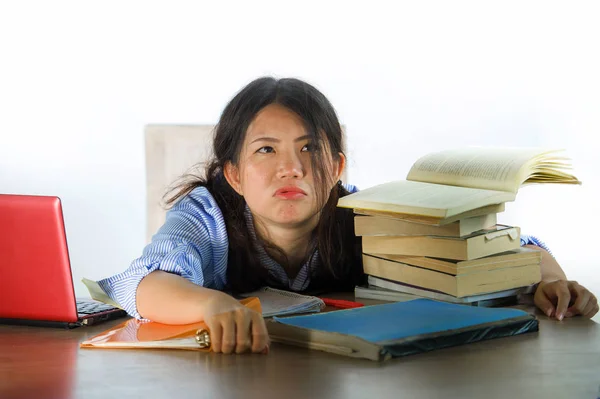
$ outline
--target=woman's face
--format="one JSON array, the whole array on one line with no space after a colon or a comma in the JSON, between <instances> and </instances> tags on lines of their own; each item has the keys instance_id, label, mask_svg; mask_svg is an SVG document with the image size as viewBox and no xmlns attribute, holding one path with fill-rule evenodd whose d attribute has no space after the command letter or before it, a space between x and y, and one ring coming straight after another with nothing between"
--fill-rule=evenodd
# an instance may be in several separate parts
<instances>
[{"instance_id":1,"label":"woman's face","mask_svg":"<svg viewBox=\"0 0 600 399\"><path fill-rule=\"evenodd\" d=\"M283 227L291 227L317 223L319 212L323 205L317 203L317 193L322 187L315 187L311 164L312 144L300 117L283 106L271 104L258 113L248 128L240 154L237 167L229 163L225 167L225 175L231 186L244 198L254 217L269 225L277 225ZM328 194L339 179L345 165L345 159L342 153L339 161L334 161L329 150L325 149L320 152L325 158L326 169L324 175Z\"/></svg>"}]
</instances>

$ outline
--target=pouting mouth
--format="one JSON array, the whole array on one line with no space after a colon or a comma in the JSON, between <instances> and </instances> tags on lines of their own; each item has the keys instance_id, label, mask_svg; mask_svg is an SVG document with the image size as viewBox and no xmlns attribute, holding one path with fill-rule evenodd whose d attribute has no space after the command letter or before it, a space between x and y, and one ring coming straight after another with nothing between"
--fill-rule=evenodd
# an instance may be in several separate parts
<instances>
[{"instance_id":1,"label":"pouting mouth","mask_svg":"<svg viewBox=\"0 0 600 399\"><path fill-rule=\"evenodd\" d=\"M279 189L275 192L275 195L287 194L291 194L296 193L306 195L306 192L298 187L294 186L286 186L288 187L283 187Z\"/></svg>"}]
</instances>

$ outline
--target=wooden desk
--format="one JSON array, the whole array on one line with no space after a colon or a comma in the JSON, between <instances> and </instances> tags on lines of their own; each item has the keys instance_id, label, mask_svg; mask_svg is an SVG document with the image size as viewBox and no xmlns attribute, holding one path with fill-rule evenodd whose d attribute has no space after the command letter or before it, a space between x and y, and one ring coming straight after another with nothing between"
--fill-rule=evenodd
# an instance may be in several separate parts
<instances>
[{"instance_id":1,"label":"wooden desk","mask_svg":"<svg viewBox=\"0 0 600 399\"><path fill-rule=\"evenodd\" d=\"M176 398L402 398L597 398L600 385L600 325L590 320L578 318L557 322L540 315L540 332L460 346L402 358L379 364L366 360L352 359L320 352L273 344L269 355L222 355L180 351L78 349L79 342L106 329L122 320L71 330L13 326L0 326L0 398Z\"/></svg>"}]
</instances>

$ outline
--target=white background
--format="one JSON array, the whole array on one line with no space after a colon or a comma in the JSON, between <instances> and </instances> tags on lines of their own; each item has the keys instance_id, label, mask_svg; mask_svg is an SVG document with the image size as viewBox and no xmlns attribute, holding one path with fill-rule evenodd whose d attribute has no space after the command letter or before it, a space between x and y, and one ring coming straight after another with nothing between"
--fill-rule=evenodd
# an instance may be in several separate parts
<instances>
[{"instance_id":1,"label":"white background","mask_svg":"<svg viewBox=\"0 0 600 399\"><path fill-rule=\"evenodd\" d=\"M566 148L583 186L527 186L500 217L502 223L521 226L524 233L535 234L549 245L570 278L578 280L600 294L597 229L600 163L597 143L600 130L600 31L598 2L507 1L491 2L393 2L307 2L258 1L246 2L109 1L97 2L0 2L0 193L59 195L62 199L77 295L87 295L81 277L99 279L125 269L143 250L145 231L145 184L143 126L150 123L215 124L226 102L246 83L261 75L300 77L320 88L334 104L348 133L349 182L362 188L406 176L411 164L421 155L436 150L465 145L540 146Z\"/></svg>"}]
</instances>

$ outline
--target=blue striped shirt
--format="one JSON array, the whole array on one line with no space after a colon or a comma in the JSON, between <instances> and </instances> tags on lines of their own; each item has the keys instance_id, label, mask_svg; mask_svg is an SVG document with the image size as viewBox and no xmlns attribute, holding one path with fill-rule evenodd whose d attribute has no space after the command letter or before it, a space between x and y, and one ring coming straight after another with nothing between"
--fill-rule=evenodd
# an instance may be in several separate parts
<instances>
[{"instance_id":1,"label":"blue striped shirt","mask_svg":"<svg viewBox=\"0 0 600 399\"><path fill-rule=\"evenodd\" d=\"M159 270L180 275L195 284L212 289L223 290L227 284L228 238L224 217L214 198L205 187L198 187L178 202L167 212L165 223L153 237L151 242L145 247L141 256L133 261L125 271L97 282L107 295L118 303L133 317L141 319L136 304L136 291L141 280L152 271ZM250 211L246 208L245 216L252 240L258 252L260 264L268 271L270 277L291 291L301 291L307 288L310 282L310 270L318 266L320 262L317 250L302 267L294 278L290 278L282 266L270 257L257 240ZM521 235L521 245L533 244L548 250L545 244L533 236ZM346 185L346 189L351 192L357 192L356 186Z\"/></svg>"}]
</instances>

